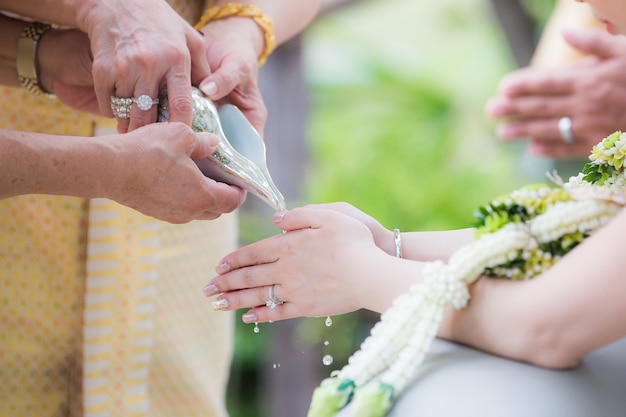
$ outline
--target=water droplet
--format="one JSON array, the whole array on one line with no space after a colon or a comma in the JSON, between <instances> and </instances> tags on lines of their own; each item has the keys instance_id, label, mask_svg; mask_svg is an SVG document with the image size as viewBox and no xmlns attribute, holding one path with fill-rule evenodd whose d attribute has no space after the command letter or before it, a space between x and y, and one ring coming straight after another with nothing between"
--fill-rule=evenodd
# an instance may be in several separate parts
<instances>
[{"instance_id":1,"label":"water droplet","mask_svg":"<svg viewBox=\"0 0 626 417\"><path fill-rule=\"evenodd\" d=\"M327 316L325 321L325 325L328 327L329 327L333 324L332 320L330 316Z\"/></svg>"},{"instance_id":2,"label":"water droplet","mask_svg":"<svg viewBox=\"0 0 626 417\"><path fill-rule=\"evenodd\" d=\"M255 322L255 326L253 330L255 334L256 332L257 334L261 331L260 330L258 326L258 324L259 323Z\"/></svg>"},{"instance_id":3,"label":"water droplet","mask_svg":"<svg viewBox=\"0 0 626 417\"><path fill-rule=\"evenodd\" d=\"M328 340L326 340L325 342L324 340L324 345L327 346L330 344Z\"/></svg>"},{"instance_id":4,"label":"water droplet","mask_svg":"<svg viewBox=\"0 0 626 417\"><path fill-rule=\"evenodd\" d=\"M275 369L280 368L280 363L275 363L274 365L273 363L273 368Z\"/></svg>"},{"instance_id":5,"label":"water droplet","mask_svg":"<svg viewBox=\"0 0 626 417\"><path fill-rule=\"evenodd\" d=\"M334 359L333 358L331 355L327 354L328 355L324 355L322 359L322 363L326 366L330 366L333 362Z\"/></svg>"}]
</instances>

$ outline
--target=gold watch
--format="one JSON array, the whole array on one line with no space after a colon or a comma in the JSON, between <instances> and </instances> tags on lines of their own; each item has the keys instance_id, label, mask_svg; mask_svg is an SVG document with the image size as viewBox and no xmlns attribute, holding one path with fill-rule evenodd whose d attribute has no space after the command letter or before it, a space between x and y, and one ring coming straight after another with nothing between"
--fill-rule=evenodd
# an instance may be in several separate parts
<instances>
[{"instance_id":1,"label":"gold watch","mask_svg":"<svg viewBox=\"0 0 626 417\"><path fill-rule=\"evenodd\" d=\"M37 51L38 43L41 37L52 26L39 22L29 22L21 33L17 43L16 65L19 81L22 87L33 94L51 96L53 95L44 90L39 82L37 71Z\"/></svg>"}]
</instances>

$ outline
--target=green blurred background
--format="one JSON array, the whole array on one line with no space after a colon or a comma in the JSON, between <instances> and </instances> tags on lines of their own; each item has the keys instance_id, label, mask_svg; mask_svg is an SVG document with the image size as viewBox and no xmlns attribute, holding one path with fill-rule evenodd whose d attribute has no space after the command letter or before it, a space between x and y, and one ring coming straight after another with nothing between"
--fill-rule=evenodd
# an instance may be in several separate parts
<instances>
[{"instance_id":1,"label":"green blurred background","mask_svg":"<svg viewBox=\"0 0 626 417\"><path fill-rule=\"evenodd\" d=\"M495 93L499 79L518 66L490 2L486 0L439 0L432 2L413 0L365 0L320 16L299 39L304 84L308 109L302 129L306 145L306 157L300 161L304 171L296 194L288 206L345 200L378 219L385 227L404 230L433 230L472 226L472 210L496 195L513 189L528 180L516 169L523 147L499 142L493 135L495 123L484 116L484 103ZM232 417L279 416L299 417L305 415L312 388L333 369L340 369L368 332L377 315L359 312L333 318L333 326L325 327L323 317L262 325L259 335L238 320L236 347L229 393L229 407ZM245 244L278 232L269 221L270 212L256 207L241 212L241 243ZM523 3L537 26L537 36L554 1L537 0ZM330 353L335 360L332 366L322 366L321 357ZM270 118L280 119L286 114L273 114L270 107Z\"/></svg>"}]
</instances>

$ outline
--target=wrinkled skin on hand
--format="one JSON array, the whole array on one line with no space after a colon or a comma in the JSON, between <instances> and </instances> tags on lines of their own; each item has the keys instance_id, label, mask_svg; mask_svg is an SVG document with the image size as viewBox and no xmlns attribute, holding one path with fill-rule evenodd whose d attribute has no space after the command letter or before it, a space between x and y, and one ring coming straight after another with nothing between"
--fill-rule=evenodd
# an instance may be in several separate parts
<instances>
[{"instance_id":1,"label":"wrinkled skin on hand","mask_svg":"<svg viewBox=\"0 0 626 417\"><path fill-rule=\"evenodd\" d=\"M267 111L258 86L258 57L264 46L263 34L253 20L245 18L218 19L205 26L200 33L190 26L164 1L152 2L135 1L131 2L96 2L78 13L79 26L88 33L93 54L92 72L100 113L109 117L113 116L110 106L110 97L136 97L143 94L155 97L166 88L170 110L170 120L190 124L192 115L191 86L197 86L218 105L228 103L235 105L240 109L261 135L267 118ZM143 111L132 105L130 119L118 119L118 132L125 132L155 121L157 112L156 105L148 111ZM78 101L72 97L68 101Z\"/></svg>"},{"instance_id":2,"label":"wrinkled skin on hand","mask_svg":"<svg viewBox=\"0 0 626 417\"><path fill-rule=\"evenodd\" d=\"M109 137L118 155L110 172L114 173L110 180L109 188L106 193L107 197L150 216L173 223L184 223L193 220L210 220L232 211L242 204L246 194L242 189L217 182L204 176L193 161L207 157L214 151L216 142L212 147L210 138L215 136L207 133L194 133L191 128L181 123L172 122L151 124L124 135Z\"/></svg>"},{"instance_id":3,"label":"wrinkled skin on hand","mask_svg":"<svg viewBox=\"0 0 626 417\"><path fill-rule=\"evenodd\" d=\"M204 176L193 161L208 157L214 150L207 145L207 134L193 134L190 128L175 122L150 126L126 136L109 138L117 147L119 158L110 171L115 174L111 178L107 196L112 199L153 217L173 223L183 223L198 219L210 220L232 211L242 204L246 193L239 188L216 182ZM90 43L86 34L78 30L59 30L51 29L42 37L39 60L41 66L40 76L43 87L57 96L60 101L76 110L100 114L91 71Z\"/></svg>"},{"instance_id":4,"label":"wrinkled skin on hand","mask_svg":"<svg viewBox=\"0 0 626 417\"><path fill-rule=\"evenodd\" d=\"M267 116L267 111L258 84L258 52L254 45L258 42L261 33L252 19L226 19L213 21L203 28L206 56L211 69L212 73L200 83L200 87L206 93L206 88L211 82L215 84L214 92L207 95L218 105L228 103L237 106L255 128L262 135Z\"/></svg>"},{"instance_id":5,"label":"wrinkled skin on hand","mask_svg":"<svg viewBox=\"0 0 626 417\"><path fill-rule=\"evenodd\" d=\"M145 94L156 98L161 89L166 89L171 113L170 121L190 124L192 116L191 85L196 85L209 74L202 36L186 22L164 1L143 1L121 2L98 1L84 7L78 14L79 26L89 34L93 56L93 77L100 110L104 115L113 116L110 106L110 97L135 97ZM125 132L156 121L157 109L155 105L148 111L142 111L134 104L131 109L131 119L118 119L118 131Z\"/></svg>"}]
</instances>

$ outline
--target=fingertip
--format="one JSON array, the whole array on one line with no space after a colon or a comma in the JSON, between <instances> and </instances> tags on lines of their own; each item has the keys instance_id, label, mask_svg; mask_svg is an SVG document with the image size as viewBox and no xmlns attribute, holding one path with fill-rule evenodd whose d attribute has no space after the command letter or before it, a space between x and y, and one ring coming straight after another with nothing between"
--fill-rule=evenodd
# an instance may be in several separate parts
<instances>
[{"instance_id":1,"label":"fingertip","mask_svg":"<svg viewBox=\"0 0 626 417\"><path fill-rule=\"evenodd\" d=\"M206 140L207 144L212 148L216 148L218 145L220 140L218 136L214 134L206 132L199 133L203 139Z\"/></svg>"},{"instance_id":2,"label":"fingertip","mask_svg":"<svg viewBox=\"0 0 626 417\"><path fill-rule=\"evenodd\" d=\"M216 94L218 89L216 83L212 81L208 82L207 82L200 85L199 88L207 97L212 98Z\"/></svg>"},{"instance_id":3,"label":"fingertip","mask_svg":"<svg viewBox=\"0 0 626 417\"><path fill-rule=\"evenodd\" d=\"M548 156L548 147L541 143L536 141L531 141L528 146L527 151L530 155L537 157L543 157Z\"/></svg>"},{"instance_id":4,"label":"fingertip","mask_svg":"<svg viewBox=\"0 0 626 417\"><path fill-rule=\"evenodd\" d=\"M522 70L518 70L505 75L500 81L498 87L499 96L500 95L506 98L510 98L515 96L519 93L520 85L520 77L524 78L523 74L524 74Z\"/></svg>"},{"instance_id":5,"label":"fingertip","mask_svg":"<svg viewBox=\"0 0 626 417\"><path fill-rule=\"evenodd\" d=\"M287 213L287 210L281 210L276 212L272 215L272 219L275 224L278 225L283 221Z\"/></svg>"},{"instance_id":6,"label":"fingertip","mask_svg":"<svg viewBox=\"0 0 626 417\"><path fill-rule=\"evenodd\" d=\"M206 132L199 132L195 133L197 139L191 152L190 157L192 160L197 161L209 157L216 149L219 143L219 139L216 135Z\"/></svg>"},{"instance_id":7,"label":"fingertip","mask_svg":"<svg viewBox=\"0 0 626 417\"><path fill-rule=\"evenodd\" d=\"M609 57L617 53L623 46L619 46L613 41L620 38L605 31L597 29L569 28L562 30L562 35L566 42L575 49L588 55L603 57Z\"/></svg>"},{"instance_id":8,"label":"fingertip","mask_svg":"<svg viewBox=\"0 0 626 417\"><path fill-rule=\"evenodd\" d=\"M504 140L511 140L517 137L517 132L515 126L509 123L502 123L496 127L496 136Z\"/></svg>"},{"instance_id":9,"label":"fingertip","mask_svg":"<svg viewBox=\"0 0 626 417\"><path fill-rule=\"evenodd\" d=\"M240 207L245 201L247 197L247 190L246 190L243 188L236 186L231 186L231 187L236 189L238 194L239 198L236 208Z\"/></svg>"},{"instance_id":10,"label":"fingertip","mask_svg":"<svg viewBox=\"0 0 626 417\"><path fill-rule=\"evenodd\" d=\"M581 31L575 28L566 28L562 29L561 33L564 39L568 41L579 41L581 38Z\"/></svg>"},{"instance_id":11,"label":"fingertip","mask_svg":"<svg viewBox=\"0 0 626 417\"><path fill-rule=\"evenodd\" d=\"M518 94L518 86L515 81L516 80L511 79L507 79L501 86L500 90L502 95L506 98L510 99L514 97Z\"/></svg>"},{"instance_id":12,"label":"fingertip","mask_svg":"<svg viewBox=\"0 0 626 417\"><path fill-rule=\"evenodd\" d=\"M221 275L222 274L229 272L231 269L231 267L229 263L225 261L222 261L217 265L215 269L217 273Z\"/></svg>"},{"instance_id":13,"label":"fingertip","mask_svg":"<svg viewBox=\"0 0 626 417\"><path fill-rule=\"evenodd\" d=\"M492 118L498 118L502 117L504 113L501 105L499 100L495 98L491 98L493 99L488 100L486 104L485 105L485 114L488 116Z\"/></svg>"},{"instance_id":14,"label":"fingertip","mask_svg":"<svg viewBox=\"0 0 626 417\"><path fill-rule=\"evenodd\" d=\"M217 294L219 291L218 287L214 284L210 283L203 288L204 295L208 297L209 296L211 296Z\"/></svg>"},{"instance_id":15,"label":"fingertip","mask_svg":"<svg viewBox=\"0 0 626 417\"><path fill-rule=\"evenodd\" d=\"M250 324L258 322L258 316L251 310L246 313L242 315L242 321L247 324Z\"/></svg>"}]
</instances>

